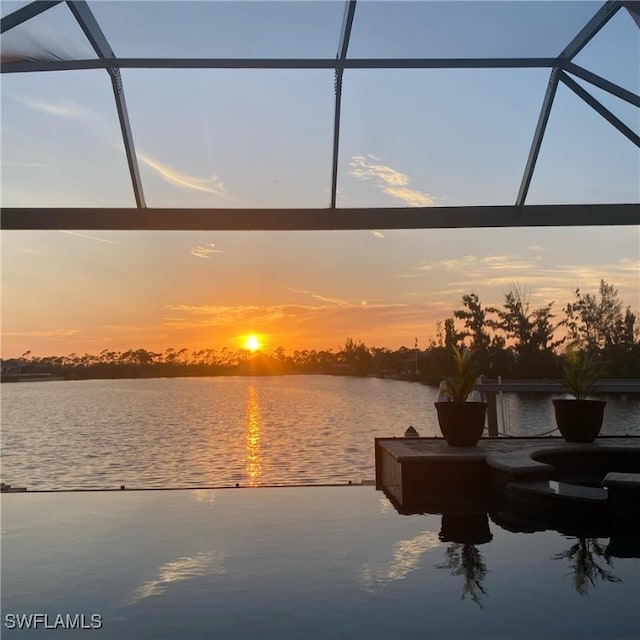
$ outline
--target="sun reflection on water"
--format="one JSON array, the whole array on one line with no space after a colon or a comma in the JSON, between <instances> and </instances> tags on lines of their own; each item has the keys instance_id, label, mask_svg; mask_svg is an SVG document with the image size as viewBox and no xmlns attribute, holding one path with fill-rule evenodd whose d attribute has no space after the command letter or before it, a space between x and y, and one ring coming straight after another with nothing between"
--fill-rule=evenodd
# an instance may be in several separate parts
<instances>
[{"instance_id":1,"label":"sun reflection on water","mask_svg":"<svg viewBox=\"0 0 640 640\"><path fill-rule=\"evenodd\" d=\"M262 421L257 393L253 385L248 387L247 412L246 450L245 454L247 479L249 486L257 486L261 471L260 446L261 424Z\"/></svg>"}]
</instances>

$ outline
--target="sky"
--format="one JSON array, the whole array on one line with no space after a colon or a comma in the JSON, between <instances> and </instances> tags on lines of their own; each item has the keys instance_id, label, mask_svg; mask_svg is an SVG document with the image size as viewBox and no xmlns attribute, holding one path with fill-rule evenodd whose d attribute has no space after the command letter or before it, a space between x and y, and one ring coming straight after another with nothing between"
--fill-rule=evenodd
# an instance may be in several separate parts
<instances>
[{"instance_id":1,"label":"sky","mask_svg":"<svg viewBox=\"0 0 640 640\"><path fill-rule=\"evenodd\" d=\"M638 227L403 230L332 232L2 232L2 356L98 353L102 350L240 348L249 334L259 334L264 349L340 349L348 338L387 348L425 346L436 335L436 324L461 306L461 295L475 291L484 305L499 305L510 286L528 292L534 307L553 301L558 315L577 287L595 294L601 278L617 287L622 302L640 310L640 232ZM329 207L334 94L332 71L128 70L122 76L147 205L155 207ZM549 76L549 69L510 70L346 70L344 78L337 206L358 207L514 204ZM102 70L2 75L2 206L132 207L134 202L108 76ZM235 2L89 2L116 54L124 56L336 57L344 4L331 2ZM601 5L593 2L368 2L358 3L349 52L352 57L556 56ZM531 204L630 202L640 201L640 158L637 148L562 84L558 91L527 201ZM574 61L637 94L640 89L640 31L623 8ZM3 56L26 51L37 57L94 57L64 3L2 37ZM581 83L631 128L640 131L639 110L591 86ZM2 15L23 3L3 2Z\"/></svg>"}]
</instances>

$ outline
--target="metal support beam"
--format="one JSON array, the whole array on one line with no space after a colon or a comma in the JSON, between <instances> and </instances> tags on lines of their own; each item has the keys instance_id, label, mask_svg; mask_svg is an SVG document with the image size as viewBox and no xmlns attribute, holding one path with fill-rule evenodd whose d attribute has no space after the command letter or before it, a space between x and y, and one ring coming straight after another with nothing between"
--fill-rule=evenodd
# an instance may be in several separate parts
<instances>
[{"instance_id":1,"label":"metal support beam","mask_svg":"<svg viewBox=\"0 0 640 640\"><path fill-rule=\"evenodd\" d=\"M622 0L623 6L627 9L631 16L634 20L640 29L640 1L636 0Z\"/></svg>"},{"instance_id":2,"label":"metal support beam","mask_svg":"<svg viewBox=\"0 0 640 640\"><path fill-rule=\"evenodd\" d=\"M346 59L356 7L356 0L348 0L345 9L341 31L339 50L336 59L344 61Z\"/></svg>"},{"instance_id":3,"label":"metal support beam","mask_svg":"<svg viewBox=\"0 0 640 640\"><path fill-rule=\"evenodd\" d=\"M115 55L107 39L85 0L67 0L67 5L76 19L79 25L99 58L106 59L115 59Z\"/></svg>"},{"instance_id":4,"label":"metal support beam","mask_svg":"<svg viewBox=\"0 0 640 640\"><path fill-rule=\"evenodd\" d=\"M640 137L598 101L576 82L565 73L561 71L560 76L560 80L569 88L601 115L620 132L637 146L640 147Z\"/></svg>"},{"instance_id":5,"label":"metal support beam","mask_svg":"<svg viewBox=\"0 0 640 640\"><path fill-rule=\"evenodd\" d=\"M418 208L296 209L171 209L145 208L141 209L51 208L6 208L1 211L1 228L7 230L54 230L58 229L97 230L280 230L344 230L524 227L546 227L640 225L640 204L563 204L557 205L434 207Z\"/></svg>"},{"instance_id":6,"label":"metal support beam","mask_svg":"<svg viewBox=\"0 0 640 640\"><path fill-rule=\"evenodd\" d=\"M9 30L38 15L52 7L62 2L62 0L37 0L3 17L0 22L0 33L4 33Z\"/></svg>"},{"instance_id":7,"label":"metal support beam","mask_svg":"<svg viewBox=\"0 0 640 640\"><path fill-rule=\"evenodd\" d=\"M145 207L144 195L127 108L120 71L116 66L108 66L106 69L110 77L128 165L136 203L138 207ZM107 39L96 20L85 0L67 0L67 4L99 58L104 61L115 61L116 59Z\"/></svg>"},{"instance_id":8,"label":"metal support beam","mask_svg":"<svg viewBox=\"0 0 640 640\"><path fill-rule=\"evenodd\" d=\"M612 1L610 0L606 2L565 48L560 54L559 58L570 60L574 58L607 23L621 7L621 2L618 0Z\"/></svg>"},{"instance_id":9,"label":"metal support beam","mask_svg":"<svg viewBox=\"0 0 640 640\"><path fill-rule=\"evenodd\" d=\"M332 149L332 168L331 185L330 204L331 208L335 208L337 200L338 159L339 153L339 141L342 91L342 82L343 70L335 71L335 95L334 118L333 151Z\"/></svg>"},{"instance_id":10,"label":"metal support beam","mask_svg":"<svg viewBox=\"0 0 640 640\"><path fill-rule=\"evenodd\" d=\"M347 59L343 60L325 59L279 58L275 59L261 58L125 58L117 57L94 60L48 60L7 62L1 65L1 73L16 73L111 68L172 69L359 69L434 69L551 68L558 64L557 58L387 58Z\"/></svg>"},{"instance_id":11,"label":"metal support beam","mask_svg":"<svg viewBox=\"0 0 640 640\"><path fill-rule=\"evenodd\" d=\"M136 204L139 208L146 206L141 178L133 138L120 72L119 69L116 73L111 75L111 80L124 146L126 156Z\"/></svg>"},{"instance_id":12,"label":"metal support beam","mask_svg":"<svg viewBox=\"0 0 640 640\"><path fill-rule=\"evenodd\" d=\"M334 128L333 143L332 166L332 175L330 204L331 208L336 208L339 146L340 122L343 72L344 68L335 68L335 88ZM336 59L343 62L346 58L356 5L356 0L349 0L346 5L341 34L339 50Z\"/></svg>"},{"instance_id":13,"label":"metal support beam","mask_svg":"<svg viewBox=\"0 0 640 640\"><path fill-rule=\"evenodd\" d=\"M640 107L640 96L633 93L573 63L570 62L562 66L564 70L587 81L588 82L635 106Z\"/></svg>"},{"instance_id":14,"label":"metal support beam","mask_svg":"<svg viewBox=\"0 0 640 640\"><path fill-rule=\"evenodd\" d=\"M515 205L520 206L524 205L529 189L534 170L540 150L558 84L559 70L554 68L551 73L547 88L529 153L525 169Z\"/></svg>"}]
</instances>

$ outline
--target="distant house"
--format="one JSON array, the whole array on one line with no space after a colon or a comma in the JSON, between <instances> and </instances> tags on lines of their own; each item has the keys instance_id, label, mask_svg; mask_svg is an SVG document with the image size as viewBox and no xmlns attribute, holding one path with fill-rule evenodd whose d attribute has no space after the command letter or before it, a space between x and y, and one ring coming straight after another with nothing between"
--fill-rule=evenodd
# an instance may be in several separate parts
<instances>
[{"instance_id":1,"label":"distant house","mask_svg":"<svg viewBox=\"0 0 640 640\"><path fill-rule=\"evenodd\" d=\"M0 378L2 382L38 381L47 380L60 380L64 378L54 376L50 373L41 371L41 367L33 364L23 358L15 359L0 360Z\"/></svg>"},{"instance_id":2,"label":"distant house","mask_svg":"<svg viewBox=\"0 0 640 640\"><path fill-rule=\"evenodd\" d=\"M0 360L1 366L1 373L9 375L18 374L23 373L24 361L17 359L9 359L7 360Z\"/></svg>"}]
</instances>

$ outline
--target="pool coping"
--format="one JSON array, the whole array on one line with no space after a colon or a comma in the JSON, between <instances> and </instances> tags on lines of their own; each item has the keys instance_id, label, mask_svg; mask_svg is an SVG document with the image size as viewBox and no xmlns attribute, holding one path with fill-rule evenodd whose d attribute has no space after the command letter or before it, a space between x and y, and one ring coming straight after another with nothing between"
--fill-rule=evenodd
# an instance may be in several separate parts
<instances>
[{"instance_id":1,"label":"pool coping","mask_svg":"<svg viewBox=\"0 0 640 640\"><path fill-rule=\"evenodd\" d=\"M558 437L532 438L482 438L476 447L451 447L441 438L377 438L375 442L376 452L376 488L385 492L399 509L405 513L420 509L425 504L456 504L474 497L480 505L499 500L520 505L526 504L537 509L561 509L565 507L586 511L590 505L606 505L608 515L627 517L616 505L629 505L632 493L636 497L640 490L640 436L604 436L591 443L569 443ZM597 456L612 468L599 475L606 479L597 488L558 478L559 472L552 462L533 459L544 455L557 457L567 464L567 456L576 455L583 465Z\"/></svg>"}]
</instances>

